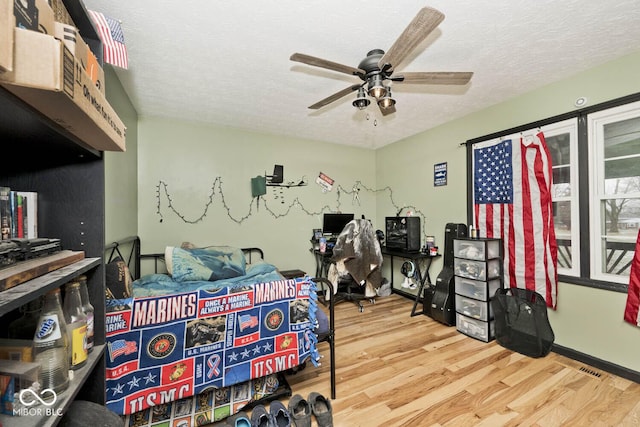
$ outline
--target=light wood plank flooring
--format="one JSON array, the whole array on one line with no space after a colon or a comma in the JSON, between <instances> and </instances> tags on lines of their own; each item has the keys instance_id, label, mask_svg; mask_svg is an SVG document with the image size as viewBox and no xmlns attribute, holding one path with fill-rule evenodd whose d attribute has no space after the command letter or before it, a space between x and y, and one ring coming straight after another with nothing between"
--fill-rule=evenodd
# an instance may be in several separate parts
<instances>
[{"instance_id":1,"label":"light wood plank flooring","mask_svg":"<svg viewBox=\"0 0 640 427\"><path fill-rule=\"evenodd\" d=\"M468 337L426 316L410 317L412 301L397 295L377 299L375 304L365 303L365 311L360 313L354 304L345 301L336 306L337 349L337 397L332 401L335 426L565 426L640 426L640 384L604 372L554 353L539 359L529 358L501 347L496 342L486 343ZM305 369L287 378L294 394L306 396L314 390L330 398L330 375L327 343L319 343L319 350L327 355L319 369L308 363Z\"/></svg>"}]
</instances>

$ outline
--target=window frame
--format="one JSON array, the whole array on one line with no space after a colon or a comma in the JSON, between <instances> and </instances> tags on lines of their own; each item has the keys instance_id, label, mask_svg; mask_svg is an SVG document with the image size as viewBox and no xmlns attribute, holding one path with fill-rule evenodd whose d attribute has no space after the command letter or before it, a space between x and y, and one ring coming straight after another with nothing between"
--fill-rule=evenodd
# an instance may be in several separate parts
<instances>
[{"instance_id":1,"label":"window frame","mask_svg":"<svg viewBox=\"0 0 640 427\"><path fill-rule=\"evenodd\" d=\"M466 145L467 157L467 219L469 224L473 222L473 201L472 162L473 144L510 135L514 133L523 133L537 128L544 132L553 130L562 122L572 119L577 119L577 147L575 155L577 156L577 171L573 166L571 173L577 175L579 224L577 232L577 242L572 240L572 244L577 243L579 250L579 262L571 272L563 271L558 274L559 281L583 286L623 293L627 293L628 283L621 283L604 279L600 276L593 276L591 269L592 254L591 221L591 209L590 196L591 178L589 173L591 160L589 126L588 119L589 115L640 101L640 92L630 95L541 120L465 141L462 145ZM578 275L572 275L574 271L578 271ZM572 162L574 161L572 149ZM574 215L572 204L572 216Z\"/></svg>"},{"instance_id":2,"label":"window frame","mask_svg":"<svg viewBox=\"0 0 640 427\"><path fill-rule=\"evenodd\" d=\"M637 199L639 196L637 192L626 196L606 194L605 185L605 167L606 163L604 139L604 127L608 124L619 122L631 118L640 118L640 101L610 108L589 114L587 118L587 124L589 135L589 155L590 159L589 170L590 179L589 194L589 201L597 201L590 203L590 216L592 220L590 224L590 235L594 236L590 254L591 264L595 269L590 273L592 278L603 281L627 284L629 279L624 280L618 275L604 272L601 263L606 253L606 248L603 254L603 242L608 241L606 230L602 231L602 221L605 214L602 210L602 204L603 200L631 197ZM636 237L631 240L635 244Z\"/></svg>"}]
</instances>

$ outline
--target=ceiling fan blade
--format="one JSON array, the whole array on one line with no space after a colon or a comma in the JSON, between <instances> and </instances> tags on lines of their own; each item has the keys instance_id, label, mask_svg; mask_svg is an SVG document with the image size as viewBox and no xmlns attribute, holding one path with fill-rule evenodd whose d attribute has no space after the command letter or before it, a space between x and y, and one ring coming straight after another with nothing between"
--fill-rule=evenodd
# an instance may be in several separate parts
<instances>
[{"instance_id":1,"label":"ceiling fan blade","mask_svg":"<svg viewBox=\"0 0 640 427\"><path fill-rule=\"evenodd\" d=\"M417 84L435 84L458 85L463 85L468 83L473 75L473 72L406 72L396 76L392 76L392 80L398 83Z\"/></svg>"},{"instance_id":2,"label":"ceiling fan blade","mask_svg":"<svg viewBox=\"0 0 640 427\"><path fill-rule=\"evenodd\" d=\"M323 68L351 75L364 76L365 72L363 70L349 66L326 60L308 55L299 53L294 53L290 58L290 60L303 63L309 65Z\"/></svg>"},{"instance_id":3,"label":"ceiling fan blade","mask_svg":"<svg viewBox=\"0 0 640 427\"><path fill-rule=\"evenodd\" d=\"M382 57L378 63L378 67L382 69L386 66L390 69L392 69L404 60L408 54L436 28L444 18L444 14L433 8L426 7L421 9L411 22L394 43Z\"/></svg>"},{"instance_id":4,"label":"ceiling fan blade","mask_svg":"<svg viewBox=\"0 0 640 427\"><path fill-rule=\"evenodd\" d=\"M353 85L346 88L308 107L310 109L319 109L359 89L362 86L359 84L357 85Z\"/></svg>"},{"instance_id":5,"label":"ceiling fan blade","mask_svg":"<svg viewBox=\"0 0 640 427\"><path fill-rule=\"evenodd\" d=\"M384 108L380 107L380 110L383 116L387 116L387 115L395 113L396 111L395 105L390 106L392 107Z\"/></svg>"}]
</instances>

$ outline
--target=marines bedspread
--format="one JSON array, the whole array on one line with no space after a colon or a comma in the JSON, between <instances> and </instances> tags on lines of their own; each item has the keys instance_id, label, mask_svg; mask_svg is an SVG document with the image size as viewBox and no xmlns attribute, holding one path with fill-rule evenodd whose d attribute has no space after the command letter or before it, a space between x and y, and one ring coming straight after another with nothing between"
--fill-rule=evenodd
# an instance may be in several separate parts
<instances>
[{"instance_id":1,"label":"marines bedspread","mask_svg":"<svg viewBox=\"0 0 640 427\"><path fill-rule=\"evenodd\" d=\"M313 333L317 304L315 284L307 277L217 288L212 287L157 296L128 298L109 302L106 317L106 395L108 408L119 414L129 414L211 390L229 386L292 368L309 359L317 365L316 337Z\"/></svg>"}]
</instances>

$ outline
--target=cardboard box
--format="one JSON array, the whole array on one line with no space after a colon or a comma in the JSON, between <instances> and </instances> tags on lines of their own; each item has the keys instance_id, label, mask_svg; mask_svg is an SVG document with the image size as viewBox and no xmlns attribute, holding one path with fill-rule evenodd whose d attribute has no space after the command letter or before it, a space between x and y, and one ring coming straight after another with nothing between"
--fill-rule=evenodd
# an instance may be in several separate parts
<instances>
[{"instance_id":1,"label":"cardboard box","mask_svg":"<svg viewBox=\"0 0 640 427\"><path fill-rule=\"evenodd\" d=\"M75 57L80 63L91 79L103 95L105 94L105 78L104 71L98 60L89 47L85 42L75 26L57 22L55 24L55 37L63 42L68 49L74 53Z\"/></svg>"},{"instance_id":2,"label":"cardboard box","mask_svg":"<svg viewBox=\"0 0 640 427\"><path fill-rule=\"evenodd\" d=\"M13 67L14 33L13 27L19 27L52 35L55 30L54 12L47 0L0 0L0 73L7 71L12 71Z\"/></svg>"},{"instance_id":3,"label":"cardboard box","mask_svg":"<svg viewBox=\"0 0 640 427\"><path fill-rule=\"evenodd\" d=\"M78 43L76 51L79 59L84 69L101 93L104 95L106 94L106 84L104 70L97 58L81 37Z\"/></svg>"},{"instance_id":4,"label":"cardboard box","mask_svg":"<svg viewBox=\"0 0 640 427\"><path fill-rule=\"evenodd\" d=\"M61 41L51 36L15 27L15 42L13 70L0 75L0 84L37 110L75 136L82 144L99 151L125 151L126 128L113 109L74 56Z\"/></svg>"},{"instance_id":5,"label":"cardboard box","mask_svg":"<svg viewBox=\"0 0 640 427\"><path fill-rule=\"evenodd\" d=\"M0 72L11 71L13 68L13 59L14 37L15 18L13 14L13 0L0 0Z\"/></svg>"},{"instance_id":6,"label":"cardboard box","mask_svg":"<svg viewBox=\"0 0 640 427\"><path fill-rule=\"evenodd\" d=\"M0 359L23 361L24 362L33 362L32 353L32 348L33 342L30 340L8 339L0 339Z\"/></svg>"}]
</instances>

